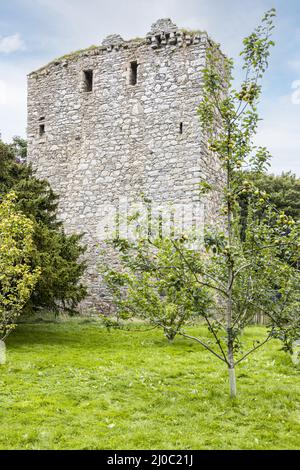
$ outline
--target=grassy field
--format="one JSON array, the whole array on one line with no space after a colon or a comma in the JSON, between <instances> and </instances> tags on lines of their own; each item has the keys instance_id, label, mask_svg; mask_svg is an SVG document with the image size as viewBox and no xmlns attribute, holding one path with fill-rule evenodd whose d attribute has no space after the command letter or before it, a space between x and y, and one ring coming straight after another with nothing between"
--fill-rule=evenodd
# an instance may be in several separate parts
<instances>
[{"instance_id":1,"label":"grassy field","mask_svg":"<svg viewBox=\"0 0 300 470\"><path fill-rule=\"evenodd\" d=\"M228 399L227 373L222 363L217 362L197 344L182 338L175 340L174 344L168 344L160 331L137 332L117 331L108 332L97 324L73 321L69 323L21 325L8 340L8 364L0 368L0 449L293 449L300 449L300 375L288 356L280 350L280 344L276 342L256 353L237 368L239 399ZM263 328L256 327L256 334L263 336ZM205 329L197 328L192 332L205 334Z\"/></svg>"}]
</instances>

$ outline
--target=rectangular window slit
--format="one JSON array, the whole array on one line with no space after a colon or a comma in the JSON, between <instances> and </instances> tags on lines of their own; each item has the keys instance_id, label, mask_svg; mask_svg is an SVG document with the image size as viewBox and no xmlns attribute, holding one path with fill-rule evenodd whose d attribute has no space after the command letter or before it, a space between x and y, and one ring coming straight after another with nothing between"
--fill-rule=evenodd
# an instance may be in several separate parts
<instances>
[{"instance_id":1,"label":"rectangular window slit","mask_svg":"<svg viewBox=\"0 0 300 470\"><path fill-rule=\"evenodd\" d=\"M183 124L184 123L180 122L179 131L180 134L184 133L183 132Z\"/></svg>"},{"instance_id":2,"label":"rectangular window slit","mask_svg":"<svg viewBox=\"0 0 300 470\"><path fill-rule=\"evenodd\" d=\"M136 85L137 83L137 71L138 65L137 61L134 61L130 63L130 71L129 84L132 85Z\"/></svg>"},{"instance_id":3,"label":"rectangular window slit","mask_svg":"<svg viewBox=\"0 0 300 470\"><path fill-rule=\"evenodd\" d=\"M85 92L89 92L93 91L93 71L91 70L87 70L83 72L84 76L84 90Z\"/></svg>"},{"instance_id":4,"label":"rectangular window slit","mask_svg":"<svg viewBox=\"0 0 300 470\"><path fill-rule=\"evenodd\" d=\"M40 124L39 127L39 135L42 136L45 134L45 124Z\"/></svg>"}]
</instances>

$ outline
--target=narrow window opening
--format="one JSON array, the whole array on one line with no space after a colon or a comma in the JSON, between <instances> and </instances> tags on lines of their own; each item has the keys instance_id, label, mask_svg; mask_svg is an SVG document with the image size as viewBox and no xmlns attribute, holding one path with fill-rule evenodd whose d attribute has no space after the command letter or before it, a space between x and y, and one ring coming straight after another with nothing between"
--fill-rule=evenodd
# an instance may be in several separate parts
<instances>
[{"instance_id":1,"label":"narrow window opening","mask_svg":"<svg viewBox=\"0 0 300 470\"><path fill-rule=\"evenodd\" d=\"M138 65L137 61L134 61L130 63L130 69L129 84L132 85L136 85L137 83L137 71Z\"/></svg>"},{"instance_id":2,"label":"narrow window opening","mask_svg":"<svg viewBox=\"0 0 300 470\"><path fill-rule=\"evenodd\" d=\"M42 136L45 134L45 124L40 124L39 127L39 135Z\"/></svg>"},{"instance_id":3,"label":"narrow window opening","mask_svg":"<svg viewBox=\"0 0 300 470\"><path fill-rule=\"evenodd\" d=\"M92 92L93 90L93 71L91 70L88 70L84 71L84 91L87 92Z\"/></svg>"},{"instance_id":4,"label":"narrow window opening","mask_svg":"<svg viewBox=\"0 0 300 470\"><path fill-rule=\"evenodd\" d=\"M180 134L184 133L183 132L183 124L184 123L180 122L179 131Z\"/></svg>"}]
</instances>

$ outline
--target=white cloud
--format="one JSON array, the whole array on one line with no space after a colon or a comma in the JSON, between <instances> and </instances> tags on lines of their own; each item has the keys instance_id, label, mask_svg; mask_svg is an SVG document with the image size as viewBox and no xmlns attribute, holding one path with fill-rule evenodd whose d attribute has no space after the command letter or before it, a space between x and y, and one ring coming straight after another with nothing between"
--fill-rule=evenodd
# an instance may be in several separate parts
<instances>
[{"instance_id":1,"label":"white cloud","mask_svg":"<svg viewBox=\"0 0 300 470\"><path fill-rule=\"evenodd\" d=\"M291 98L292 104L296 105L300 105L300 80L295 80L292 84L292 89L294 90Z\"/></svg>"},{"instance_id":2,"label":"white cloud","mask_svg":"<svg viewBox=\"0 0 300 470\"><path fill-rule=\"evenodd\" d=\"M69 47L85 47L92 44L99 44L106 35L112 33L119 33L126 39L138 36L144 36L150 29L151 24L159 18L169 17L180 27L207 30L211 36L223 45L226 53L231 54L237 54L242 44L242 38L256 26L265 9L265 4L269 0L247 0L247 3L251 4L251 8L236 8L235 2L230 3L223 0L215 0L211 3L207 0L126 0L126 2L119 0L91 0L87 2L82 0L35 0L41 7L57 14L59 18L66 20L59 23L63 29L59 32L65 37L63 43L67 53ZM249 31L244 27L249 23Z\"/></svg>"},{"instance_id":3,"label":"white cloud","mask_svg":"<svg viewBox=\"0 0 300 470\"><path fill-rule=\"evenodd\" d=\"M24 135L26 123L26 74L48 62L56 56L94 44L99 44L106 35L112 33L120 33L125 39L139 35L143 36L149 31L151 24L160 17L170 17L180 27L206 29L215 40L221 43L223 51L236 58L242 44L242 38L256 26L264 10L268 8L271 0L248 0L244 2L217 0L210 2L206 0L133 0L122 1L118 0L45 0L28 0L28 3L42 11L42 19L54 27L51 36L39 27L34 30L40 48L38 57L25 57L26 63L21 64L18 57L18 64L8 66L7 61L0 62L0 129L6 141L16 134ZM300 174L300 105L292 104L292 93L299 90L291 89L290 96L271 102L264 100L261 107L263 120L256 141L261 145L267 146L274 156L271 170L277 173L290 169ZM300 61L295 50L291 55L277 58L279 70L284 62L286 72L295 71L295 76L290 76L290 81L300 79ZM12 52L25 47L19 33L14 35L0 38L0 54ZM281 25L280 42L285 41L284 36L290 26L282 18L277 26ZM291 29L294 40L300 37L300 30ZM275 63L274 73L277 71ZM279 4L278 0L272 1Z\"/></svg>"},{"instance_id":4,"label":"white cloud","mask_svg":"<svg viewBox=\"0 0 300 470\"><path fill-rule=\"evenodd\" d=\"M5 77L5 79L1 78L0 83L0 131L2 139L7 142L11 140L12 136L18 134L24 136L25 134L26 118L26 70L20 65L17 66L0 62L0 77Z\"/></svg>"},{"instance_id":5,"label":"white cloud","mask_svg":"<svg viewBox=\"0 0 300 470\"><path fill-rule=\"evenodd\" d=\"M7 100L6 82L5 82L2 80L0 80L0 105L2 105L6 104Z\"/></svg>"},{"instance_id":6,"label":"white cloud","mask_svg":"<svg viewBox=\"0 0 300 470\"><path fill-rule=\"evenodd\" d=\"M7 36L0 38L0 53L11 54L9 53L15 52L19 50L23 50L25 47L24 41L21 38L19 33L9 36Z\"/></svg>"},{"instance_id":7,"label":"white cloud","mask_svg":"<svg viewBox=\"0 0 300 470\"><path fill-rule=\"evenodd\" d=\"M300 72L300 59L296 59L288 61L288 65L292 70Z\"/></svg>"},{"instance_id":8,"label":"white cloud","mask_svg":"<svg viewBox=\"0 0 300 470\"><path fill-rule=\"evenodd\" d=\"M271 161L271 172L279 173L290 170L300 176L300 105L293 104L291 100L291 96L281 96L278 100L267 103L264 103L264 112L261 114L264 120L260 126L256 141L258 145L267 146L273 157Z\"/></svg>"}]
</instances>

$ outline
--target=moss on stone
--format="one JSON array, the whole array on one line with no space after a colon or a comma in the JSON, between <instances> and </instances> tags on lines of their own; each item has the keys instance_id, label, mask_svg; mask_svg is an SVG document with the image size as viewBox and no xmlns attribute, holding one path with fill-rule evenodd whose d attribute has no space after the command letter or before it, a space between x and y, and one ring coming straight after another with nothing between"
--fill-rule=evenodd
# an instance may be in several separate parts
<instances>
[{"instance_id":1,"label":"moss on stone","mask_svg":"<svg viewBox=\"0 0 300 470\"><path fill-rule=\"evenodd\" d=\"M199 34L199 35L203 34L207 34L206 31L198 30L193 30L185 28L181 28L179 31L184 34L195 35Z\"/></svg>"},{"instance_id":2,"label":"moss on stone","mask_svg":"<svg viewBox=\"0 0 300 470\"><path fill-rule=\"evenodd\" d=\"M93 45L87 48L81 49L80 49L64 55L52 61L53 62L67 60L71 60L84 53L92 51L96 49L98 49L102 46Z\"/></svg>"},{"instance_id":3,"label":"moss on stone","mask_svg":"<svg viewBox=\"0 0 300 470\"><path fill-rule=\"evenodd\" d=\"M99 46L93 45L87 48L77 50L54 59L47 64L36 70L30 73L29 76L35 75L36 74L46 69L52 65L60 63L66 60L71 60L75 59L81 55L88 52L98 49L100 49L104 46Z\"/></svg>"},{"instance_id":4,"label":"moss on stone","mask_svg":"<svg viewBox=\"0 0 300 470\"><path fill-rule=\"evenodd\" d=\"M98 49L99 51L101 50L105 50L107 46L99 45L92 45L92 46L74 51L54 59L47 64L36 70L30 73L29 76L33 76L53 65L59 64L60 63L64 61L69 61L73 60L82 55L86 53L88 53ZM123 44L128 45L132 44L134 45L138 43L141 44L145 42L145 38L137 37L126 41L125 40Z\"/></svg>"}]
</instances>

